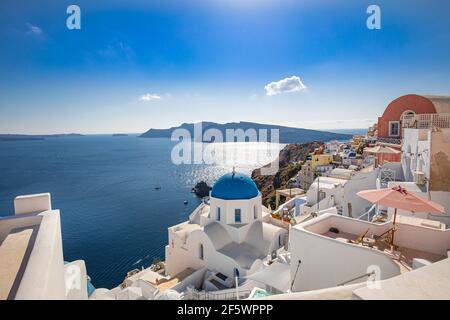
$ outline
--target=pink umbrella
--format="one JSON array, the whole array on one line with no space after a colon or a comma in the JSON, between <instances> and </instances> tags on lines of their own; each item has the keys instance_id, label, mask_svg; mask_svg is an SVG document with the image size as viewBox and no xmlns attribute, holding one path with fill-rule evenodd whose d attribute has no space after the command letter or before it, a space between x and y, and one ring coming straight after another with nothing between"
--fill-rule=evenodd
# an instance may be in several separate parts
<instances>
[{"instance_id":1,"label":"pink umbrella","mask_svg":"<svg viewBox=\"0 0 450 320\"><path fill-rule=\"evenodd\" d=\"M393 188L376 189L360 191L357 195L373 203L390 207L395 208L394 213L393 225L395 230L396 217L397 213L397 209L408 210L406 211L417 212L444 213L445 211L444 207L436 203L419 197L398 186ZM394 233L392 234L391 245L393 244Z\"/></svg>"}]
</instances>

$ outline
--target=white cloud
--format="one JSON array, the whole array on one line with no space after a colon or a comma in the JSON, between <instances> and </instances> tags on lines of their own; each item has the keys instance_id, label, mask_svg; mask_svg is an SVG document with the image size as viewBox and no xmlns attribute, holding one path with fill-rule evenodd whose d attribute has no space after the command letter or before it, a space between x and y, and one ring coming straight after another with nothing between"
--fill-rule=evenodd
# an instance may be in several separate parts
<instances>
[{"instance_id":1,"label":"white cloud","mask_svg":"<svg viewBox=\"0 0 450 320\"><path fill-rule=\"evenodd\" d=\"M161 96L157 94L147 93L145 94L144 95L140 97L140 101L148 101L161 100L162 98Z\"/></svg>"},{"instance_id":2,"label":"white cloud","mask_svg":"<svg viewBox=\"0 0 450 320\"><path fill-rule=\"evenodd\" d=\"M36 35L42 35L43 33L42 29L40 27L33 25L29 23L27 23L27 34Z\"/></svg>"},{"instance_id":3,"label":"white cloud","mask_svg":"<svg viewBox=\"0 0 450 320\"><path fill-rule=\"evenodd\" d=\"M283 93L292 92L297 92L306 89L306 87L299 77L297 76L293 76L278 81L269 83L264 88L266 91L266 95L271 96Z\"/></svg>"}]
</instances>

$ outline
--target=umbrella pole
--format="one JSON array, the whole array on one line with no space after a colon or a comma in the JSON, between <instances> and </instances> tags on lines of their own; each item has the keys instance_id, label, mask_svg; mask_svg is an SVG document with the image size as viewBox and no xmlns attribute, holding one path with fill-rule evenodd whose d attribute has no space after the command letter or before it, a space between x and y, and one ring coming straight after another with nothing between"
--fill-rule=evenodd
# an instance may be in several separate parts
<instances>
[{"instance_id":1,"label":"umbrella pole","mask_svg":"<svg viewBox=\"0 0 450 320\"><path fill-rule=\"evenodd\" d=\"M394 241L395 227L396 222L397 208L395 208L394 213L393 223L393 227L391 241L391 251L394 245Z\"/></svg>"}]
</instances>

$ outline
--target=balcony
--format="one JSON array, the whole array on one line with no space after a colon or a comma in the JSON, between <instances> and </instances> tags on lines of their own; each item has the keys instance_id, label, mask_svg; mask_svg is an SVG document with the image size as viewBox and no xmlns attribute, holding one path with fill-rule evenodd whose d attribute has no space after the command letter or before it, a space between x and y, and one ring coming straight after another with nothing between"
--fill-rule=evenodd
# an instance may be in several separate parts
<instances>
[{"instance_id":1,"label":"balcony","mask_svg":"<svg viewBox=\"0 0 450 320\"><path fill-rule=\"evenodd\" d=\"M403 115L401 123L402 123L402 128L429 129L434 127L443 128L450 128L450 113L439 113L441 114L435 113L437 114L413 114Z\"/></svg>"}]
</instances>

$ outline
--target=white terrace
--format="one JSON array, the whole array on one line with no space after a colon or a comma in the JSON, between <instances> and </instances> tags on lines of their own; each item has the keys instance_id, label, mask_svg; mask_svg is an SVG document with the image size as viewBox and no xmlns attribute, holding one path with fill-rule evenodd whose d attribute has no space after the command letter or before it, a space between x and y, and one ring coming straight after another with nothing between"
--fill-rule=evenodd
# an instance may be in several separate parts
<instances>
[{"instance_id":1,"label":"white terrace","mask_svg":"<svg viewBox=\"0 0 450 320\"><path fill-rule=\"evenodd\" d=\"M84 261L80 260L65 264L63 258L60 218L59 210L53 210L51 206L50 194L41 194L17 197L14 202L15 210L15 215L6 217L0 219L0 300L5 299L87 299L87 276ZM70 282L68 280L66 276L70 277Z\"/></svg>"},{"instance_id":2,"label":"white terrace","mask_svg":"<svg viewBox=\"0 0 450 320\"><path fill-rule=\"evenodd\" d=\"M440 222L412 217L398 217L394 241L396 247L394 251L390 251L389 242L382 241L384 237L393 226L391 221L378 224L329 213L312 220L293 227L290 234L291 268L291 277L293 281L293 291L303 291L320 289L358 282L366 281L368 276L374 271L378 273L381 280L390 278L419 267L445 259L450 248L450 231Z\"/></svg>"}]
</instances>

